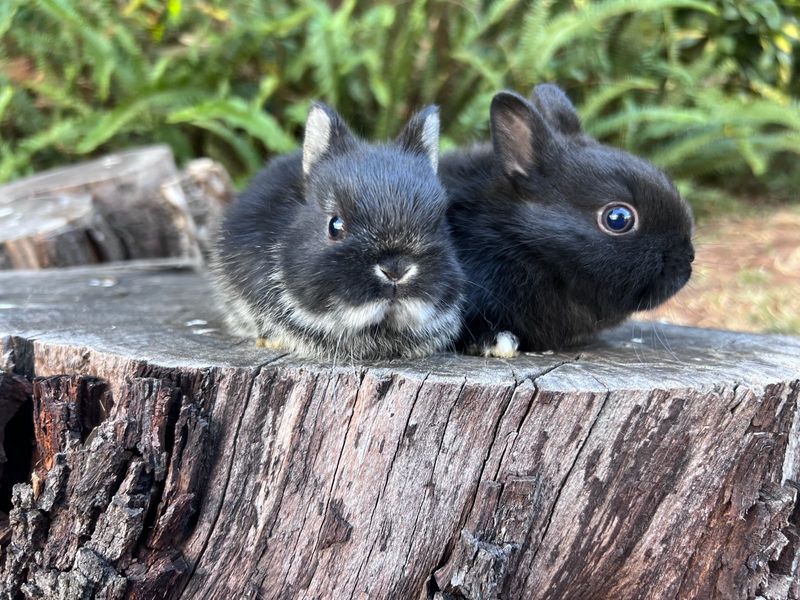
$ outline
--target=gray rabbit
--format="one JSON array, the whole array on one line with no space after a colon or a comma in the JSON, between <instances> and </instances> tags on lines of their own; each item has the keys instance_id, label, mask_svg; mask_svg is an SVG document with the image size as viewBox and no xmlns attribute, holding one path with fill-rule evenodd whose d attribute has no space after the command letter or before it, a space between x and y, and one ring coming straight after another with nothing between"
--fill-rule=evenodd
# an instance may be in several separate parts
<instances>
[{"instance_id":1,"label":"gray rabbit","mask_svg":"<svg viewBox=\"0 0 800 600\"><path fill-rule=\"evenodd\" d=\"M359 359L424 356L448 347L459 333L463 277L446 223L447 196L437 177L439 128L438 110L434 105L413 116L394 143L368 144L353 135L339 115L327 105L315 103L308 114L302 151L271 160L229 209L218 234L212 267L234 333L267 339L269 345L311 357Z\"/></svg>"}]
</instances>

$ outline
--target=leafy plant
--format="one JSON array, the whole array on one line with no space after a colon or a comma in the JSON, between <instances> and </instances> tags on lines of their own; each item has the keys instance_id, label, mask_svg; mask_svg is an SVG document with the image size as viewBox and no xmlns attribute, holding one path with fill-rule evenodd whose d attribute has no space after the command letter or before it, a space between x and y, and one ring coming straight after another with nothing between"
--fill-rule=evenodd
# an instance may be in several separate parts
<instances>
[{"instance_id":1,"label":"leafy plant","mask_svg":"<svg viewBox=\"0 0 800 600\"><path fill-rule=\"evenodd\" d=\"M294 148L311 99L330 101L364 136L382 138L394 135L412 110L432 101L441 104L446 147L487 137L489 103L494 92L507 86L524 92L540 81L558 81L578 103L589 132L648 157L668 169L695 193L709 185L752 185L787 195L800 181L797 169L788 169L800 153L797 64L800 41L798 1L754 0L539 0L535 2L467 0L457 3L422 0L391 1L251 0L4 0L0 5L0 182L53 165L138 144L166 141L181 161L205 154L221 160L240 181L253 173L269 155Z\"/></svg>"}]
</instances>

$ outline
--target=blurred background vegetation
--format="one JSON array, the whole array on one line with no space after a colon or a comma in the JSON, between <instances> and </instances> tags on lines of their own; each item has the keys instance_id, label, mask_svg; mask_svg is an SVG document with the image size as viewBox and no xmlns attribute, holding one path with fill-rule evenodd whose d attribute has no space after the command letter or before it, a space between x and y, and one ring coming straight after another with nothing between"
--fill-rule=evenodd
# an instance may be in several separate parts
<instances>
[{"instance_id":1,"label":"blurred background vegetation","mask_svg":"<svg viewBox=\"0 0 800 600\"><path fill-rule=\"evenodd\" d=\"M800 77L800 0L537 0L380 1L256 0L1 0L0 5L0 182L51 166L139 144L167 142L181 161L204 154L224 163L240 184L264 163L265 157L295 148L310 101L318 97L336 106L360 134L376 138L392 136L412 110L432 101L441 105L445 147L487 138L489 101L495 91L509 87L525 93L536 83L553 80L563 86L578 105L589 133L651 159L675 176L699 213L727 209L733 198L793 200L800 185Z\"/></svg>"}]
</instances>

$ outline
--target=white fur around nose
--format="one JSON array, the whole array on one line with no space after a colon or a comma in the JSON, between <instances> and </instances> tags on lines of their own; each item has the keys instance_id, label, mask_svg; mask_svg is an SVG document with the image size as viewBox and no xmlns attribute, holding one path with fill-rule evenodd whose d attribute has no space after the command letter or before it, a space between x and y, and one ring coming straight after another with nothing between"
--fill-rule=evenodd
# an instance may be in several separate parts
<instances>
[{"instance_id":1,"label":"white fur around nose","mask_svg":"<svg viewBox=\"0 0 800 600\"><path fill-rule=\"evenodd\" d=\"M328 149L330 144L331 130L331 121L329 115L321 108L317 107L313 107L308 116L306 123L304 137L302 163L303 171L304 175L308 175L314 164L319 161Z\"/></svg>"},{"instance_id":2,"label":"white fur around nose","mask_svg":"<svg viewBox=\"0 0 800 600\"><path fill-rule=\"evenodd\" d=\"M418 272L418 268L416 264L412 264L404 275L400 279L395 282L386 275L382 270L379 265L375 265L373 270L379 279L384 282L396 283L398 284L406 282L412 279Z\"/></svg>"}]
</instances>

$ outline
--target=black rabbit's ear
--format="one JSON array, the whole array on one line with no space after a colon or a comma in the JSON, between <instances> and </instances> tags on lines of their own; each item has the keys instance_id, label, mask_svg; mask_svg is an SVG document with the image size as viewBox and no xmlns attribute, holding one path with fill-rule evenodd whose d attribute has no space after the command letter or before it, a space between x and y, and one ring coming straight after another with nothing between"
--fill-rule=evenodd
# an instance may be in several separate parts
<instances>
[{"instance_id":1,"label":"black rabbit's ear","mask_svg":"<svg viewBox=\"0 0 800 600\"><path fill-rule=\"evenodd\" d=\"M532 90L531 99L551 125L561 132L567 135L574 135L580 133L582 129L580 118L574 106L565 93L557 86L553 84L539 84Z\"/></svg>"},{"instance_id":2,"label":"black rabbit's ear","mask_svg":"<svg viewBox=\"0 0 800 600\"><path fill-rule=\"evenodd\" d=\"M524 175L540 165L545 148L552 135L543 118L530 102L516 93L504 91L495 95L492 100L490 113L492 141L495 155L498 159L506 175Z\"/></svg>"},{"instance_id":3,"label":"black rabbit's ear","mask_svg":"<svg viewBox=\"0 0 800 600\"><path fill-rule=\"evenodd\" d=\"M307 176L315 164L329 153L342 152L355 145L355 138L341 117L335 110L320 102L315 102L310 109L305 126L302 159L303 173Z\"/></svg>"},{"instance_id":4,"label":"black rabbit's ear","mask_svg":"<svg viewBox=\"0 0 800 600\"><path fill-rule=\"evenodd\" d=\"M399 146L407 151L422 155L427 157L434 172L437 172L438 164L440 123L438 106L430 105L414 115L412 117L400 133L396 141Z\"/></svg>"}]
</instances>

